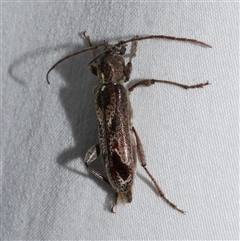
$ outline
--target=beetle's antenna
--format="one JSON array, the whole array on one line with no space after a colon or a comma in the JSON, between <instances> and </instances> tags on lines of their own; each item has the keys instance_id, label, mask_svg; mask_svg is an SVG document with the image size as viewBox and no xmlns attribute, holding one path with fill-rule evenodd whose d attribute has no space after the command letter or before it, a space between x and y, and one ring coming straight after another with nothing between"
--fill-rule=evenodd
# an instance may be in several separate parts
<instances>
[{"instance_id":1,"label":"beetle's antenna","mask_svg":"<svg viewBox=\"0 0 240 241\"><path fill-rule=\"evenodd\" d=\"M170 36L160 35L148 35L150 36L140 37L138 36L128 40L124 41L120 41L119 44L124 44L129 42L145 40L146 39L152 39L156 38L161 39L165 39L181 41L191 42L193 43L203 45L201 46L212 48L212 46L205 43L197 40L195 39L183 38Z\"/></svg>"},{"instance_id":2,"label":"beetle's antenna","mask_svg":"<svg viewBox=\"0 0 240 241\"><path fill-rule=\"evenodd\" d=\"M50 84L49 79L48 77L50 72L59 64L65 60L81 53L86 52L90 50L98 49L102 47L103 46L107 46L105 45L107 44L103 43L92 47L83 49L67 56L61 59L52 66L48 71L46 75L46 79L48 84Z\"/></svg>"}]
</instances>

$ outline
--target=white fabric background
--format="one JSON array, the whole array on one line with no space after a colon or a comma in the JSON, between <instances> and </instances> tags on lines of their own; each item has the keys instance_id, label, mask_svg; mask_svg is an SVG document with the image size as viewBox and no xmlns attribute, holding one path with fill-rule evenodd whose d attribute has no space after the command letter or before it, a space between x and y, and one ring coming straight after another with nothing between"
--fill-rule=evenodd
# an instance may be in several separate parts
<instances>
[{"instance_id":1,"label":"white fabric background","mask_svg":"<svg viewBox=\"0 0 240 241\"><path fill-rule=\"evenodd\" d=\"M235 2L167 2L93 1L79 2L2 2L2 9L2 144L2 240L161 240L238 240L239 186L238 176L239 145L239 4ZM45 75L48 69L58 60L68 54L87 46L86 41L78 35L86 29L94 43L105 40L116 41L137 35L160 34L193 38L204 41L212 45L211 49L192 44L163 40L151 40L139 42L137 56L133 61L132 80L147 78L167 79L187 84L194 84L208 80L212 84L203 89L185 91L176 87L158 84L150 88L139 88L131 94L131 98L134 111L134 124L140 135L146 152L148 167L163 189L167 197L188 213L184 216L173 210L159 198L144 171L139 164L134 189L133 203L118 208L118 214L109 213L109 208L114 198L114 193L111 188L88 173L83 162L84 156L89 147L98 142L96 119L92 91L98 80L87 70L87 64L92 58L92 54L88 52L71 59L58 66L50 75L51 86L46 85Z\"/></svg>"}]
</instances>

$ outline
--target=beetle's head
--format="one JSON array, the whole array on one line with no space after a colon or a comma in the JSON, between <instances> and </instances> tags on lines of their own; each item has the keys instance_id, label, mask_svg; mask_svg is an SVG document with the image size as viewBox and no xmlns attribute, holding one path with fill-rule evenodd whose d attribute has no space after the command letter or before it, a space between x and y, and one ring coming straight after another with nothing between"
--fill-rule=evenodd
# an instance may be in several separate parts
<instances>
[{"instance_id":1,"label":"beetle's head","mask_svg":"<svg viewBox=\"0 0 240 241\"><path fill-rule=\"evenodd\" d=\"M122 44L118 43L118 44L112 46L111 49L112 51L118 55L124 55L126 51L126 47L127 45L126 44Z\"/></svg>"}]
</instances>

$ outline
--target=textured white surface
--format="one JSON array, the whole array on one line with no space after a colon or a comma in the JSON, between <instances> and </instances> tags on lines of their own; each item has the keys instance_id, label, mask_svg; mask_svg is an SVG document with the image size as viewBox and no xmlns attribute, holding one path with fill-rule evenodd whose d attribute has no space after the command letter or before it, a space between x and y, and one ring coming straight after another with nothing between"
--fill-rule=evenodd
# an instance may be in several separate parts
<instances>
[{"instance_id":1,"label":"textured white surface","mask_svg":"<svg viewBox=\"0 0 240 241\"><path fill-rule=\"evenodd\" d=\"M128 1L116 2L99 1L75 2L2 2L2 133L2 158L3 162L2 181L2 240L149 240L238 240L239 184L238 177L239 141L239 3L201 2L132 2ZM104 40L116 41L137 35L160 34L193 38L204 41L212 45L212 49L205 48L192 44L162 40L152 40L139 42L137 56L133 61L132 79L153 78L166 79L188 84L193 84L208 80L212 84L203 89L185 91L179 88L166 85L156 85L150 88L138 88L131 96L134 113L134 124L140 135L145 149L149 169L158 181L169 199L188 212L186 216L182 215L173 210L158 197L143 170L139 165L134 190L134 199L132 203L120 208L117 214L109 213L109 207L114 197L114 193L110 187L90 175L84 166L83 159L88 148L97 142L97 130L92 91L98 80L87 69L87 64L92 58L91 53L82 54L65 62L56 68L50 75L51 86L46 85L45 75L50 66L65 55L87 46L85 41L77 35L85 30L92 38L93 42L100 42Z\"/></svg>"}]
</instances>

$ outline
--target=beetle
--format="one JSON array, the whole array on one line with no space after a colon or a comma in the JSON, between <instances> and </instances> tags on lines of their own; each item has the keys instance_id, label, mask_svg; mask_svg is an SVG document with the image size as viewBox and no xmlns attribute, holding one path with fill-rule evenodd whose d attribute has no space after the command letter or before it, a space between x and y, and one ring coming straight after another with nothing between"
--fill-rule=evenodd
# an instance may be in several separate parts
<instances>
[{"instance_id":1,"label":"beetle","mask_svg":"<svg viewBox=\"0 0 240 241\"><path fill-rule=\"evenodd\" d=\"M93 51L93 58L88 65L89 70L99 78L99 85L94 88L94 92L95 106L98 123L99 137L99 143L91 147L87 152L84 159L87 168L93 175L111 185L116 194L116 199L111 208L111 212L116 212L116 207L119 202L128 203L132 202L132 189L136 171L137 159L155 186L161 198L174 209L182 213L186 213L167 198L165 196L162 190L146 166L146 159L140 138L132 123L133 112L129 98L130 93L138 86L149 86L155 83L162 83L174 85L186 89L197 88L201 88L209 84L208 82L192 85L186 85L175 82L165 80L145 79L138 82L128 89L124 84L129 81L132 69L132 58L136 56L137 46L138 41L149 39L165 39L189 42L212 48L211 46L203 42L194 39L182 38L160 35L151 35L143 37L137 36L127 40L120 41L116 44L110 44L106 42L95 45L92 44L89 36L84 32L83 34L87 41L90 47L81 50L65 57L54 64L48 71L46 76L48 84L50 84L48 78L49 74L58 64L71 57L89 51ZM106 172L106 176L98 172L89 165L96 160L100 154ZM129 42L133 42L132 51L127 64L125 64L124 57ZM94 51L104 47L100 54L96 56Z\"/></svg>"}]
</instances>

